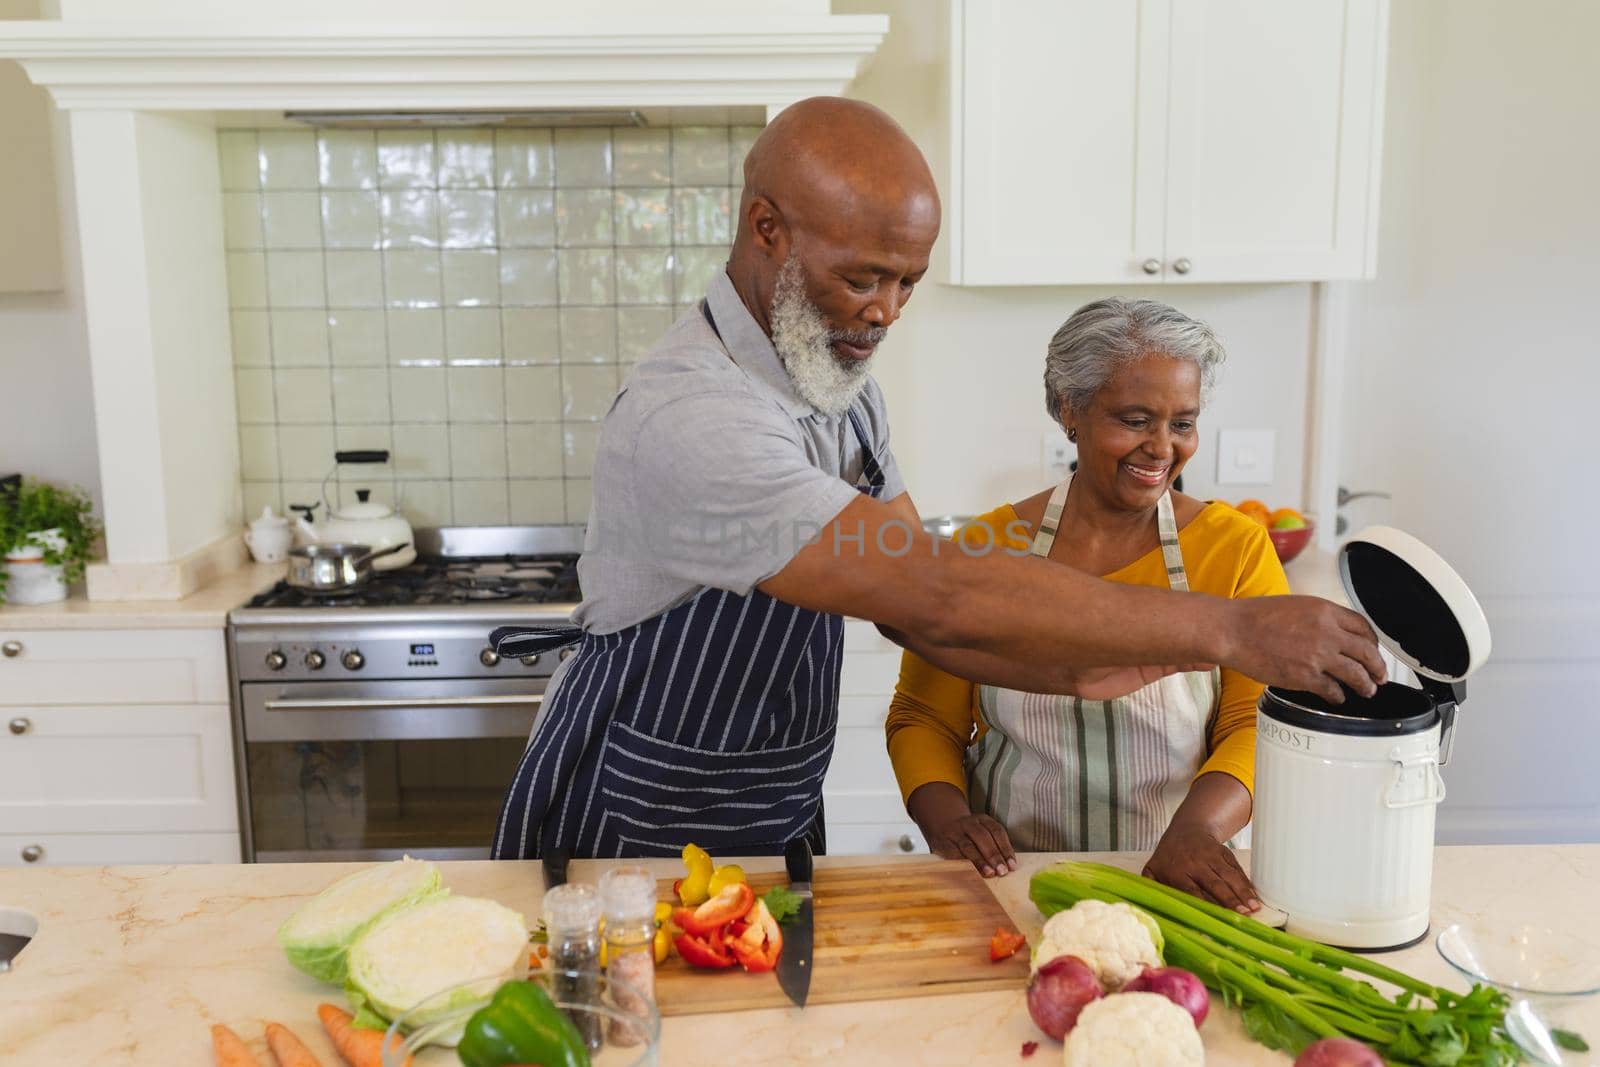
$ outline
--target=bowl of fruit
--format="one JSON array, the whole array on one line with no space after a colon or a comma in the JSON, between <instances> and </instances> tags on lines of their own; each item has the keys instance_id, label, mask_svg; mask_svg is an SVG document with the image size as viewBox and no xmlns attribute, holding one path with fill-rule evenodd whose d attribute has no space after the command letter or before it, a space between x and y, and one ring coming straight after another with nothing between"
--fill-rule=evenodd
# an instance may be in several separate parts
<instances>
[{"instance_id":1,"label":"bowl of fruit","mask_svg":"<svg viewBox=\"0 0 1600 1067\"><path fill-rule=\"evenodd\" d=\"M1243 501L1236 506L1236 510L1266 527L1280 562L1286 564L1300 554L1310 542L1315 532L1314 521L1292 508L1271 509L1263 501L1251 499Z\"/></svg>"}]
</instances>

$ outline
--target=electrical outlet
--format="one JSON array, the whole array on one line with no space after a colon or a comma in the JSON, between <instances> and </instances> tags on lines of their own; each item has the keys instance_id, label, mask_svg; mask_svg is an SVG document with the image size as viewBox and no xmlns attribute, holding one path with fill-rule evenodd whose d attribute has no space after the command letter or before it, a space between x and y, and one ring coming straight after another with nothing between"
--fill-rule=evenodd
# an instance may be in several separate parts
<instances>
[{"instance_id":1,"label":"electrical outlet","mask_svg":"<svg viewBox=\"0 0 1600 1067\"><path fill-rule=\"evenodd\" d=\"M1240 430L1222 429L1218 436L1217 484L1222 485L1266 485L1274 481L1275 455L1275 430Z\"/></svg>"},{"instance_id":2,"label":"electrical outlet","mask_svg":"<svg viewBox=\"0 0 1600 1067\"><path fill-rule=\"evenodd\" d=\"M1064 480L1070 472L1070 465L1075 457L1075 446L1069 442L1060 430L1046 432L1042 439L1041 467L1044 477L1058 481Z\"/></svg>"}]
</instances>

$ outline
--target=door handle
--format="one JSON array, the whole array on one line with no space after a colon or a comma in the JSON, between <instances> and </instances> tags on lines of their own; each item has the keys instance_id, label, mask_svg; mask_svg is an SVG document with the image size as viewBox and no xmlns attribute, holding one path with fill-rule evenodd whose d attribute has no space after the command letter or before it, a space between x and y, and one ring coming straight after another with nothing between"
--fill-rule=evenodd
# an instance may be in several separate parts
<instances>
[{"instance_id":1,"label":"door handle","mask_svg":"<svg viewBox=\"0 0 1600 1067\"><path fill-rule=\"evenodd\" d=\"M343 698L279 700L267 700L263 707L269 711L375 710L415 708L468 708L487 705L506 706L542 704L543 694L522 695L487 695L474 697L400 698L381 698L357 699Z\"/></svg>"}]
</instances>

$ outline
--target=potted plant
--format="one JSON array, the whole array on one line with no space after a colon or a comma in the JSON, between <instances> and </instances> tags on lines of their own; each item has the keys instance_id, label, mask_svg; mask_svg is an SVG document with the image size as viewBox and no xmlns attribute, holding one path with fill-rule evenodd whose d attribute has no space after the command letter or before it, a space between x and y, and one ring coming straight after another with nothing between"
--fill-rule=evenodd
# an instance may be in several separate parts
<instances>
[{"instance_id":1,"label":"potted plant","mask_svg":"<svg viewBox=\"0 0 1600 1067\"><path fill-rule=\"evenodd\" d=\"M4 556L4 566L0 568L0 599L15 603L42 603L65 599L68 585L80 579L103 528L94 517L92 501L79 489L26 480L19 486L0 494L0 551Z\"/></svg>"}]
</instances>

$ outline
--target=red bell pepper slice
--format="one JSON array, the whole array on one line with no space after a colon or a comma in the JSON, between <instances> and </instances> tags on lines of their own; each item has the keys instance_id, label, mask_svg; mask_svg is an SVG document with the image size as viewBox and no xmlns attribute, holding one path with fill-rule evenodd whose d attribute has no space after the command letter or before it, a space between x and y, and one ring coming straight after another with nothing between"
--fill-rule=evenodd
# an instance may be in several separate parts
<instances>
[{"instance_id":1,"label":"red bell pepper slice","mask_svg":"<svg viewBox=\"0 0 1600 1067\"><path fill-rule=\"evenodd\" d=\"M723 888L717 895L694 909L680 907L674 910L672 921L688 934L703 938L735 921L742 919L750 912L756 901L753 890L746 883L738 883Z\"/></svg>"},{"instance_id":2,"label":"red bell pepper slice","mask_svg":"<svg viewBox=\"0 0 1600 1067\"><path fill-rule=\"evenodd\" d=\"M774 969L782 950L783 940L780 927L762 900L757 901L748 923L736 923L733 928L735 935L728 945L740 963L747 971L755 973L770 971Z\"/></svg>"},{"instance_id":3,"label":"red bell pepper slice","mask_svg":"<svg viewBox=\"0 0 1600 1067\"><path fill-rule=\"evenodd\" d=\"M679 954L691 966L708 969L726 969L734 966L737 961L729 951L724 928L716 927L707 936L699 936L685 932L673 941Z\"/></svg>"},{"instance_id":4,"label":"red bell pepper slice","mask_svg":"<svg viewBox=\"0 0 1600 1067\"><path fill-rule=\"evenodd\" d=\"M990 946L990 962L998 962L1012 956L1026 944L1026 938L1022 934L1009 931L1002 927L998 927L992 938Z\"/></svg>"}]
</instances>

